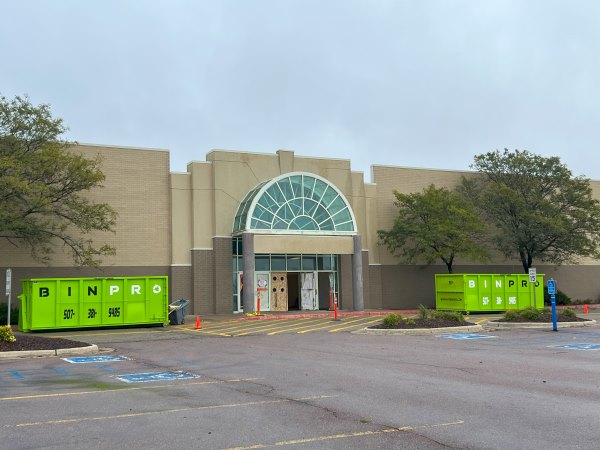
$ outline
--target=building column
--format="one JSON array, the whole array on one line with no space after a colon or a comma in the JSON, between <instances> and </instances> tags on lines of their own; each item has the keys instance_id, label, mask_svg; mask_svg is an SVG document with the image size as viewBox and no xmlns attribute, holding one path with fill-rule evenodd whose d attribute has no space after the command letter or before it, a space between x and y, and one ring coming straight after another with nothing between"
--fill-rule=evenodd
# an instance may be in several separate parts
<instances>
[{"instance_id":1,"label":"building column","mask_svg":"<svg viewBox=\"0 0 600 450\"><path fill-rule=\"evenodd\" d=\"M352 257L353 277L352 281L353 289L353 311L364 311L363 285L362 254L361 235L354 235L354 252Z\"/></svg>"},{"instance_id":2,"label":"building column","mask_svg":"<svg viewBox=\"0 0 600 450\"><path fill-rule=\"evenodd\" d=\"M244 311L244 313L251 313L255 312L254 303L254 283L255 263L254 240L254 234L249 232L244 232L242 235L243 257L243 289L242 300Z\"/></svg>"}]
</instances>

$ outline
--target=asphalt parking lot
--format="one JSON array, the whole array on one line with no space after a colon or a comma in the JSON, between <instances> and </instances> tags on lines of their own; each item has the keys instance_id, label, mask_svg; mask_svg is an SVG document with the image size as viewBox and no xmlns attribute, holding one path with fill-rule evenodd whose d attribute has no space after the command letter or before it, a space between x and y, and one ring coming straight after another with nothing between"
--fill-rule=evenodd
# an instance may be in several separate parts
<instances>
[{"instance_id":1,"label":"asphalt parking lot","mask_svg":"<svg viewBox=\"0 0 600 450\"><path fill-rule=\"evenodd\" d=\"M104 350L89 362L70 362L58 357L0 360L0 407L4 412L0 421L3 448L173 448L242 449L281 447L293 449L402 448L597 448L600 436L600 349L600 327L558 330L495 330L476 337L420 336L365 336L323 328L300 334L304 328L273 334L274 329L227 336L197 332L191 323L186 330L180 327L73 332L66 335L98 344ZM107 357L122 357L110 362Z\"/></svg>"}]
</instances>

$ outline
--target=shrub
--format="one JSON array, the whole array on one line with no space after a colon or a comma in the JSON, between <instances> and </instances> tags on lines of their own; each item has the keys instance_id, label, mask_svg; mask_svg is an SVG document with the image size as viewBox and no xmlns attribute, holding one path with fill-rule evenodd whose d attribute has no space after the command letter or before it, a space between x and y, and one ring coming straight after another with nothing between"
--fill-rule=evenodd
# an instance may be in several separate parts
<instances>
[{"instance_id":1,"label":"shrub","mask_svg":"<svg viewBox=\"0 0 600 450\"><path fill-rule=\"evenodd\" d=\"M450 320L461 323L465 322L464 316L461 311L433 311L429 314L431 318L438 319Z\"/></svg>"},{"instance_id":2,"label":"shrub","mask_svg":"<svg viewBox=\"0 0 600 450\"><path fill-rule=\"evenodd\" d=\"M509 321L525 320L530 321L537 321L541 319L543 313L547 313L549 310L539 310L533 307L528 307L523 309L517 310L509 310L505 312L504 316L504 320Z\"/></svg>"},{"instance_id":3,"label":"shrub","mask_svg":"<svg viewBox=\"0 0 600 450\"><path fill-rule=\"evenodd\" d=\"M6 326L0 326L0 342L12 342L16 341L16 339L13 334L11 329L9 326L5 325Z\"/></svg>"},{"instance_id":4,"label":"shrub","mask_svg":"<svg viewBox=\"0 0 600 450\"><path fill-rule=\"evenodd\" d=\"M401 314L396 314L392 313L385 316L382 323L383 328L394 328L398 326L398 325L403 319Z\"/></svg>"},{"instance_id":5,"label":"shrub","mask_svg":"<svg viewBox=\"0 0 600 450\"><path fill-rule=\"evenodd\" d=\"M533 307L528 307L519 311L521 317L527 320L535 321L540 319L541 316L543 311L537 309Z\"/></svg>"},{"instance_id":6,"label":"shrub","mask_svg":"<svg viewBox=\"0 0 600 450\"><path fill-rule=\"evenodd\" d=\"M8 305L5 303L1 304L0 305L0 324L5 324L7 323L7 319ZM18 322L18 315L19 311L18 307L11 307L11 324L17 324Z\"/></svg>"},{"instance_id":7,"label":"shrub","mask_svg":"<svg viewBox=\"0 0 600 450\"><path fill-rule=\"evenodd\" d=\"M574 310L570 309L560 310L560 314L566 317L576 317L576 313Z\"/></svg>"},{"instance_id":8,"label":"shrub","mask_svg":"<svg viewBox=\"0 0 600 450\"><path fill-rule=\"evenodd\" d=\"M418 310L419 318L423 319L427 319L429 316L429 311L425 305L420 304L418 308Z\"/></svg>"},{"instance_id":9,"label":"shrub","mask_svg":"<svg viewBox=\"0 0 600 450\"><path fill-rule=\"evenodd\" d=\"M570 305L571 303L571 298L566 294L564 292L557 289L556 295L555 296L555 300L557 305ZM551 299L549 294L548 293L547 287L544 287L544 302L547 306L551 304Z\"/></svg>"},{"instance_id":10,"label":"shrub","mask_svg":"<svg viewBox=\"0 0 600 450\"><path fill-rule=\"evenodd\" d=\"M407 319L407 325L411 326L415 326L416 324L415 320L411 318Z\"/></svg>"}]
</instances>

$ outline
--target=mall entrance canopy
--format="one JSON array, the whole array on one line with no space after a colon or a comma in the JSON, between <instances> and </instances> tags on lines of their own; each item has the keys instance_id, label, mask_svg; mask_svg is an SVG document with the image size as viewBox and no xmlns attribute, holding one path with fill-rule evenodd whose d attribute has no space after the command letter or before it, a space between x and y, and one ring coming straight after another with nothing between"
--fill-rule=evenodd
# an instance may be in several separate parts
<instances>
[{"instance_id":1,"label":"mall entrance canopy","mask_svg":"<svg viewBox=\"0 0 600 450\"><path fill-rule=\"evenodd\" d=\"M245 312L254 312L256 286L254 286L255 254L305 253L318 254L352 254L352 272L353 310L364 310L361 240L357 230L355 216L349 203L341 191L331 183L318 175L304 172L292 172L260 183L249 192L240 204L235 217L232 232L233 236L242 236L243 248L244 285L242 300Z\"/></svg>"}]
</instances>

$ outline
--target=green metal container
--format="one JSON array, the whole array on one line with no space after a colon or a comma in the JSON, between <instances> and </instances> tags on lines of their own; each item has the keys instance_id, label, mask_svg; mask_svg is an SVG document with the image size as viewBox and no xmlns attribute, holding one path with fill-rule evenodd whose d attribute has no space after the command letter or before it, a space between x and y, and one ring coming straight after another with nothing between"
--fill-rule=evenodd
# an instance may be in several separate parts
<instances>
[{"instance_id":1,"label":"green metal container","mask_svg":"<svg viewBox=\"0 0 600 450\"><path fill-rule=\"evenodd\" d=\"M73 328L122 326L127 325L152 324L168 325L168 277L164 276L146 277L82 278L72 278L32 279L22 280L22 293L20 296L19 331L43 330Z\"/></svg>"},{"instance_id":2,"label":"green metal container","mask_svg":"<svg viewBox=\"0 0 600 450\"><path fill-rule=\"evenodd\" d=\"M486 311L505 311L511 309L521 309L533 306L539 309L544 308L543 274L537 274L537 283L530 283L528 274L435 274L436 309L465 311L469 312Z\"/></svg>"}]
</instances>

